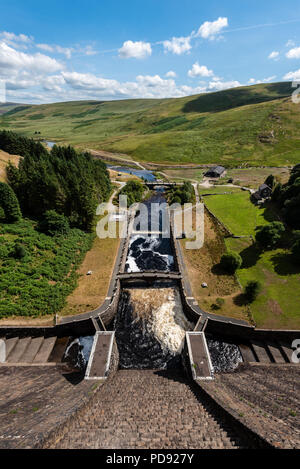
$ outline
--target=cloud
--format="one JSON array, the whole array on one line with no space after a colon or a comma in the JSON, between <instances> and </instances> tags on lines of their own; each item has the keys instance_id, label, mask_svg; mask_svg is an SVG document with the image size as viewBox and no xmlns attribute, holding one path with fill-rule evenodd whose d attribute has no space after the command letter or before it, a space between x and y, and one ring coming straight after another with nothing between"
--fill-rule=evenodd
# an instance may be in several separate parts
<instances>
[{"instance_id":1,"label":"cloud","mask_svg":"<svg viewBox=\"0 0 300 469\"><path fill-rule=\"evenodd\" d=\"M124 42L122 47L119 50L119 56L122 58L132 58L143 59L152 54L152 50L151 45L152 44L140 41L134 42L130 40L125 42Z\"/></svg>"},{"instance_id":2,"label":"cloud","mask_svg":"<svg viewBox=\"0 0 300 469\"><path fill-rule=\"evenodd\" d=\"M165 74L165 76L171 78L175 78L177 76L176 72L175 72L171 70Z\"/></svg>"},{"instance_id":3,"label":"cloud","mask_svg":"<svg viewBox=\"0 0 300 469\"><path fill-rule=\"evenodd\" d=\"M300 57L300 47L296 47L291 49L286 53L286 57L290 59L299 59Z\"/></svg>"},{"instance_id":4,"label":"cloud","mask_svg":"<svg viewBox=\"0 0 300 469\"><path fill-rule=\"evenodd\" d=\"M204 65L199 65L199 63L197 62L193 64L192 69L188 71L188 76L194 78L198 76L205 77L210 77L214 76L214 74L212 70L208 70L208 68Z\"/></svg>"},{"instance_id":5,"label":"cloud","mask_svg":"<svg viewBox=\"0 0 300 469\"><path fill-rule=\"evenodd\" d=\"M22 34L17 35L14 33L9 32L5 31L1 31L3 32L0 32L0 40L4 42L9 45L13 46L17 48L27 48L27 45L31 44L33 41L33 37Z\"/></svg>"},{"instance_id":6,"label":"cloud","mask_svg":"<svg viewBox=\"0 0 300 469\"><path fill-rule=\"evenodd\" d=\"M250 78L248 81L249 86L250 85L266 83L269 83L275 80L276 79L276 75L275 75L268 77L261 80L258 80L254 78Z\"/></svg>"},{"instance_id":7,"label":"cloud","mask_svg":"<svg viewBox=\"0 0 300 469\"><path fill-rule=\"evenodd\" d=\"M56 60L52 58L40 53L34 54L29 54L22 52L16 50L9 46L4 42L0 42L0 69L2 68L1 73L5 70L29 70L33 72L52 73L62 69L63 65Z\"/></svg>"},{"instance_id":8,"label":"cloud","mask_svg":"<svg viewBox=\"0 0 300 469\"><path fill-rule=\"evenodd\" d=\"M232 88L238 87L242 86L240 82L238 81L229 81L225 82L218 80L214 80L210 82L207 89L210 91L219 91Z\"/></svg>"},{"instance_id":9,"label":"cloud","mask_svg":"<svg viewBox=\"0 0 300 469\"><path fill-rule=\"evenodd\" d=\"M268 59L278 60L279 56L280 55L278 51L274 51L270 53L268 57Z\"/></svg>"},{"instance_id":10,"label":"cloud","mask_svg":"<svg viewBox=\"0 0 300 469\"><path fill-rule=\"evenodd\" d=\"M228 19L225 17L220 17L215 21L211 22L207 21L202 24L195 35L195 37L201 37L205 39L208 39L213 40L224 28L228 26Z\"/></svg>"},{"instance_id":11,"label":"cloud","mask_svg":"<svg viewBox=\"0 0 300 469\"><path fill-rule=\"evenodd\" d=\"M285 75L284 75L283 79L287 80L298 81L300 80L300 69L298 70L293 72L289 72Z\"/></svg>"},{"instance_id":12,"label":"cloud","mask_svg":"<svg viewBox=\"0 0 300 469\"><path fill-rule=\"evenodd\" d=\"M191 37L189 36L187 37L174 37L170 40L163 41L163 45L165 52L172 52L173 54L180 55L184 53L189 52L192 47L190 43Z\"/></svg>"},{"instance_id":13,"label":"cloud","mask_svg":"<svg viewBox=\"0 0 300 469\"><path fill-rule=\"evenodd\" d=\"M296 45L294 41L292 40L288 40L286 44L286 47L294 47Z\"/></svg>"}]
</instances>

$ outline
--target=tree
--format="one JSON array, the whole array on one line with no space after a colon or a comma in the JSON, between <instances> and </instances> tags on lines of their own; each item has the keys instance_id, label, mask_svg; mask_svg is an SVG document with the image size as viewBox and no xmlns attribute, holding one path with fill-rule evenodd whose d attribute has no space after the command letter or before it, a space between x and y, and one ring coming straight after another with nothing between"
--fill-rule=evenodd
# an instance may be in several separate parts
<instances>
[{"instance_id":1,"label":"tree","mask_svg":"<svg viewBox=\"0 0 300 469\"><path fill-rule=\"evenodd\" d=\"M0 207L3 210L6 221L11 222L16 222L22 217L20 208L18 200L12 188L7 184L0 182Z\"/></svg>"},{"instance_id":2,"label":"tree","mask_svg":"<svg viewBox=\"0 0 300 469\"><path fill-rule=\"evenodd\" d=\"M57 234L66 234L69 229L69 223L66 217L63 215L56 213L55 210L50 210L45 213L44 218L44 219L40 221L39 225L39 229L47 234L53 236Z\"/></svg>"},{"instance_id":3,"label":"tree","mask_svg":"<svg viewBox=\"0 0 300 469\"><path fill-rule=\"evenodd\" d=\"M267 225L256 227L256 233L255 237L257 242L264 248L271 248L275 246L281 238L281 237L285 230L285 228L282 222L273 222Z\"/></svg>"},{"instance_id":4,"label":"tree","mask_svg":"<svg viewBox=\"0 0 300 469\"><path fill-rule=\"evenodd\" d=\"M241 267L242 263L242 259L240 255L234 252L230 251L229 252L223 255L220 262L221 268L227 272L231 274L235 273L237 269Z\"/></svg>"},{"instance_id":5,"label":"tree","mask_svg":"<svg viewBox=\"0 0 300 469\"><path fill-rule=\"evenodd\" d=\"M294 262L297 264L300 264L300 239L298 239L293 245L291 250Z\"/></svg>"},{"instance_id":6,"label":"tree","mask_svg":"<svg viewBox=\"0 0 300 469\"><path fill-rule=\"evenodd\" d=\"M255 301L262 289L262 286L260 282L258 281L249 281L245 287L244 292L244 294L249 303L251 303Z\"/></svg>"},{"instance_id":7,"label":"tree","mask_svg":"<svg viewBox=\"0 0 300 469\"><path fill-rule=\"evenodd\" d=\"M272 189L274 188L275 182L275 178L272 174L270 175L266 178L265 183L267 185Z\"/></svg>"},{"instance_id":8,"label":"tree","mask_svg":"<svg viewBox=\"0 0 300 469\"><path fill-rule=\"evenodd\" d=\"M23 258L26 256L26 251L23 245L16 243L14 247L13 254L14 257L18 259L22 259Z\"/></svg>"}]
</instances>

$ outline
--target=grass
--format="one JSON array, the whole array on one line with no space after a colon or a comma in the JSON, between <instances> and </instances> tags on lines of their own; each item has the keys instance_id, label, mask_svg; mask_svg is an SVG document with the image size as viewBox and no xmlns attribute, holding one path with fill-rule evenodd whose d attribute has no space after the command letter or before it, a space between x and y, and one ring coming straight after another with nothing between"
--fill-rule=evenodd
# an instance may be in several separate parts
<instances>
[{"instance_id":1,"label":"grass","mask_svg":"<svg viewBox=\"0 0 300 469\"><path fill-rule=\"evenodd\" d=\"M74 291L67 297L66 305L59 313L60 316L83 313L95 309L102 304L106 297L119 245L119 238L114 239L110 238L100 240L97 236L94 241L91 250L87 252L82 264L77 272L79 276L78 284ZM92 270L92 275L86 275L89 270Z\"/></svg>"},{"instance_id":2,"label":"grass","mask_svg":"<svg viewBox=\"0 0 300 469\"><path fill-rule=\"evenodd\" d=\"M299 162L300 139L299 135L300 117L298 106L292 103L289 98L292 90L289 82L276 84L264 84L196 96L174 99L105 101L83 101L32 106L22 106L0 116L0 128L10 129L32 137L39 131L41 138L80 147L126 154L137 160L162 164L187 164L222 163L228 167L236 167L241 165L262 166L280 166L289 165ZM274 138L269 135L274 131Z\"/></svg>"},{"instance_id":3,"label":"grass","mask_svg":"<svg viewBox=\"0 0 300 469\"><path fill-rule=\"evenodd\" d=\"M217 268L222 255L226 252L226 247L222 235L210 216L206 212L205 217L205 233L204 246L199 250L193 250L185 249L186 240L181 240L181 245L190 282L192 287L193 295L203 309L210 312L240 319L248 320L248 311L245 306L237 304L234 300L241 293L239 285L233 275L226 275ZM216 312L215 305L218 298L222 298L224 302ZM201 285L204 281L209 286L204 289Z\"/></svg>"},{"instance_id":4,"label":"grass","mask_svg":"<svg viewBox=\"0 0 300 469\"><path fill-rule=\"evenodd\" d=\"M28 219L24 219L19 222L12 224L2 223L0 229L0 268L1 272L0 281L0 318L30 317L35 318L45 316L54 315L64 306L66 298L76 286L78 276L76 272L85 254L91 247L94 235L85 233L77 229L71 229L67 235L63 236L51 237L37 231L35 221ZM26 256L20 260L15 259L12 254L15 241L22 244L26 251Z\"/></svg>"},{"instance_id":5,"label":"grass","mask_svg":"<svg viewBox=\"0 0 300 469\"><path fill-rule=\"evenodd\" d=\"M255 236L255 226L264 225L276 218L271 207L265 208L259 208L251 203L249 192L240 191L238 188L237 191L227 195L214 195L205 197L204 201L207 206L225 225L234 235L241 236ZM227 190L231 192L231 188L223 188L219 187L220 192ZM212 192L214 192L216 188L213 188Z\"/></svg>"},{"instance_id":6,"label":"grass","mask_svg":"<svg viewBox=\"0 0 300 469\"><path fill-rule=\"evenodd\" d=\"M263 286L263 291L251 306L252 315L258 327L267 328L283 328L300 329L299 307L300 301L300 290L299 286L300 278L300 268L293 264L290 253L283 249L262 252L248 241L239 239L226 239L226 245L228 249L238 252L243 258L243 266L238 272L238 277L242 285L245 286L249 280L257 280L261 282Z\"/></svg>"},{"instance_id":7,"label":"grass","mask_svg":"<svg viewBox=\"0 0 300 469\"><path fill-rule=\"evenodd\" d=\"M242 268L237 271L238 278L243 287L251 280L259 280L263 286L263 291L251 306L251 312L257 327L268 328L300 329L299 309L300 299L300 268L292 262L292 258L288 251L282 248L270 251L262 251L249 239L239 239L225 238L226 248L239 253L243 260ZM276 219L276 214L272 205L262 208L258 208L251 203L248 192L240 192L230 195L208 196L205 201L216 216L236 235L254 235L256 225L265 224ZM234 299L235 304L242 306L243 302L241 296Z\"/></svg>"}]
</instances>

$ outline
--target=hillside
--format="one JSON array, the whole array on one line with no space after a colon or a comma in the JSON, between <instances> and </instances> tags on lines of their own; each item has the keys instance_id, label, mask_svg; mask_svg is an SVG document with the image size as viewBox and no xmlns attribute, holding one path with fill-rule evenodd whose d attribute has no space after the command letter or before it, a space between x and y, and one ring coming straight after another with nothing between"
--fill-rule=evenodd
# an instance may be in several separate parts
<instances>
[{"instance_id":1,"label":"hillside","mask_svg":"<svg viewBox=\"0 0 300 469\"><path fill-rule=\"evenodd\" d=\"M222 163L227 166L234 167L241 164L274 166L293 165L300 160L300 140L299 136L300 122L299 106L292 103L290 97L292 93L291 83L274 83L237 88L213 93L174 99L105 101L82 101L32 106L19 106L0 116L0 128L13 130L30 137L37 135L47 140L51 140L61 143L70 143L81 148L99 149L127 154L138 160L162 163Z\"/></svg>"},{"instance_id":2,"label":"hillside","mask_svg":"<svg viewBox=\"0 0 300 469\"><path fill-rule=\"evenodd\" d=\"M20 156L16 155L12 155L0 150L0 182L7 182L6 171L6 167L10 161L13 165L18 166L20 158Z\"/></svg>"}]
</instances>

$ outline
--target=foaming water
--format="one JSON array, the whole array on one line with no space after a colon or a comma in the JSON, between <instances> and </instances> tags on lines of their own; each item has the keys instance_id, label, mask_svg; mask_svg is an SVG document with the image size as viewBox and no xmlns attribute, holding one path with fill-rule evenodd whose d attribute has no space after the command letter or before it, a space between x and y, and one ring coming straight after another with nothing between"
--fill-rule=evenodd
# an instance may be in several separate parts
<instances>
[{"instance_id":1,"label":"foaming water","mask_svg":"<svg viewBox=\"0 0 300 469\"><path fill-rule=\"evenodd\" d=\"M187 320L183 312L179 291L175 286L170 288L129 289L122 292L115 322L116 338L120 355L120 368L151 369L164 369L178 365L185 338L185 331L193 329L193 325Z\"/></svg>"},{"instance_id":2,"label":"foaming water","mask_svg":"<svg viewBox=\"0 0 300 469\"><path fill-rule=\"evenodd\" d=\"M207 343L210 354L213 367L215 373L224 372L229 372L235 370L243 360L239 347L235 344L223 342L223 341L212 338L207 338Z\"/></svg>"},{"instance_id":3,"label":"foaming water","mask_svg":"<svg viewBox=\"0 0 300 469\"><path fill-rule=\"evenodd\" d=\"M173 271L174 269L174 257L172 253L172 250L169 239L165 239L160 236L155 237L151 236L151 237L135 235L130 240L128 257L126 261L125 270L128 272L136 272L148 270Z\"/></svg>"}]
</instances>

